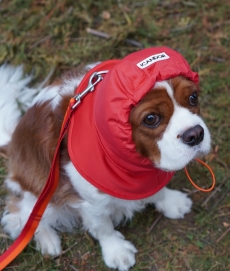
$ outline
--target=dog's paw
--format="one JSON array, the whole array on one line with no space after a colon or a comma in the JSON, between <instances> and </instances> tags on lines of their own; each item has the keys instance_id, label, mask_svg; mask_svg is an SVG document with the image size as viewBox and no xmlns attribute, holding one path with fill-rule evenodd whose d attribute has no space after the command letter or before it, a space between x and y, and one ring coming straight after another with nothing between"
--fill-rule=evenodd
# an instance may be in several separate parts
<instances>
[{"instance_id":1,"label":"dog's paw","mask_svg":"<svg viewBox=\"0 0 230 271\"><path fill-rule=\"evenodd\" d=\"M20 215L18 212L14 213L11 213L6 210L7 211L4 211L1 222L3 229L3 231L10 235L10 236L12 239L16 239L19 235L21 232L24 225L24 223L22 223L22 218L21 220Z\"/></svg>"},{"instance_id":2,"label":"dog's paw","mask_svg":"<svg viewBox=\"0 0 230 271\"><path fill-rule=\"evenodd\" d=\"M46 227L39 225L39 226L35 233L34 238L34 239L36 243L36 248L41 251L42 254L47 254L52 256L56 256L60 255L61 251L61 244L60 239L58 235L55 230L48 226Z\"/></svg>"},{"instance_id":3,"label":"dog's paw","mask_svg":"<svg viewBox=\"0 0 230 271\"><path fill-rule=\"evenodd\" d=\"M160 200L155 203L157 210L163 212L164 216L165 216L172 219L178 219L183 218L185 214L190 212L191 210L192 204L192 200L186 196L188 195L182 192L175 190L168 189L164 191L164 197Z\"/></svg>"},{"instance_id":4,"label":"dog's paw","mask_svg":"<svg viewBox=\"0 0 230 271\"><path fill-rule=\"evenodd\" d=\"M117 269L120 271L128 271L130 267L132 267L135 263L135 254L137 251L133 244L131 242L124 240L124 237L120 232L116 231L114 235L106 238L106 239L100 241L101 246L102 248L102 252L104 260L107 266L111 268Z\"/></svg>"}]
</instances>

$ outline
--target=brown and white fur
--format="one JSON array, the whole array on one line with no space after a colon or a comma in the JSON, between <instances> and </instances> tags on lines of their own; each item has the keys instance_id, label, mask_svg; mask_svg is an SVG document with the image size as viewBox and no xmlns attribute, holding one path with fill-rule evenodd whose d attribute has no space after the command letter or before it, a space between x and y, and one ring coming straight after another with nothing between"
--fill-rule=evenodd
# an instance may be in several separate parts
<instances>
[{"instance_id":1,"label":"brown and white fur","mask_svg":"<svg viewBox=\"0 0 230 271\"><path fill-rule=\"evenodd\" d=\"M38 95L32 100L36 90L27 87L31 77L22 77L23 68L4 65L0 69L0 145L6 150L9 159L8 176L5 181L9 194L1 222L4 230L13 240L20 234L35 203L39 194L46 182L64 113L68 104L69 99L83 77L85 72L95 65L88 66L82 71L74 72L40 91ZM59 186L47 208L34 236L37 248L44 254L57 255L61 253L61 242L57 231L70 231L81 223L100 244L104 261L108 267L126 271L135 264L135 255L137 251L133 244L125 239L122 234L113 228L125 219L131 219L135 212L143 210L147 204L154 204L157 210L163 213L166 217L174 219L182 218L191 210L192 202L185 193L169 189L165 187L157 193L147 198L140 200L123 200L103 193L86 181L77 171L69 159L66 137L61 147L61 165ZM200 91L198 86L183 77L177 77L166 81L158 82L153 86L154 90L149 92L130 113L130 121L132 128L132 136L138 153L152 159L153 165L166 171L180 170L197 156L207 153L210 148L210 134L204 122L201 118L199 106L197 99ZM17 104L22 104L27 108L27 112L21 117ZM155 121L160 122L154 126Z\"/></svg>"}]
</instances>

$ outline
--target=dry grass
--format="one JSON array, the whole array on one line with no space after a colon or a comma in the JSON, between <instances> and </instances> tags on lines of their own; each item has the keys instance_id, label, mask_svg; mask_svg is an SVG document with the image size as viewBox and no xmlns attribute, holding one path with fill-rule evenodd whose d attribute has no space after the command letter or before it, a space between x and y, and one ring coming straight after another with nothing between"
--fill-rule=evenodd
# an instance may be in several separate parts
<instances>
[{"instance_id":1,"label":"dry grass","mask_svg":"<svg viewBox=\"0 0 230 271\"><path fill-rule=\"evenodd\" d=\"M193 69L199 72L202 86L202 113L211 130L213 150L205 159L215 171L217 182L215 194L207 194L194 191L183 173L179 171L170 185L175 188L188 191L194 202L193 211L182 220L170 220L162 217L150 206L145 212L136 215L132 221L119 229L138 247L137 264L131 270L148 271L230 271L230 183L229 179L230 161L230 101L229 97L230 89L230 35L230 2L213 0L198 1L162 0L131 1L125 0L92 1L50 0L2 0L0 4L0 63L8 62L15 65L23 63L27 72L32 70L34 74L34 84L44 79L49 72L54 71L50 81L64 71L78 64L113 58L120 58L143 47L158 45L166 45L180 51L190 63ZM48 271L60 270L99 271L108 270L103 263L99 246L88 234L76 231L75 234L62 234L63 254L59 257L54 259L40 255L35 249L33 241L5 270ZM189 168L197 182L204 187L210 185L210 177L203 168L194 163ZM13 242L0 232L0 253ZM4 160L0 159L0 182L2 182L6 173ZM3 211L5 190L0 187L0 207ZM102 37L100 33L92 34L89 28L107 34ZM151 231L149 231L155 220L159 219Z\"/></svg>"}]
</instances>

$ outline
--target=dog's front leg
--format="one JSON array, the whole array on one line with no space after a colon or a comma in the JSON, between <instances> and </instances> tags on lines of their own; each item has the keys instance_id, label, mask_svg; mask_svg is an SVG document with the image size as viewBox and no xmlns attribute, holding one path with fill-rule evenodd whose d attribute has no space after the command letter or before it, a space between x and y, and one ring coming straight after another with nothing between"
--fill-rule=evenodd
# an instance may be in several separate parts
<instances>
[{"instance_id":1,"label":"dog's front leg","mask_svg":"<svg viewBox=\"0 0 230 271\"><path fill-rule=\"evenodd\" d=\"M115 230L111 219L109 214L106 214L106 210L100 210L100 207L92 204L88 202L84 202L81 207L80 211L84 226L88 230L92 236L98 240L101 246L104 261L108 267L116 269L116 268L120 271L126 271L135 264L135 254L137 251L133 244L126 240L120 232Z\"/></svg>"}]
</instances>

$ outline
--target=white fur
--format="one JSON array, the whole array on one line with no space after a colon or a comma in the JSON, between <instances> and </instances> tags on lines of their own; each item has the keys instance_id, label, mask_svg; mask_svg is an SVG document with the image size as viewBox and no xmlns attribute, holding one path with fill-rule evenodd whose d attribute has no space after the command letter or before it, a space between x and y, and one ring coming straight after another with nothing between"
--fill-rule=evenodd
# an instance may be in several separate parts
<instances>
[{"instance_id":1,"label":"white fur","mask_svg":"<svg viewBox=\"0 0 230 271\"><path fill-rule=\"evenodd\" d=\"M124 219L131 219L135 212L143 210L147 204L155 204L156 208L166 216L174 219L181 218L190 211L192 202L184 193L166 188L164 188L154 195L148 198L141 200L122 200L103 193L98 193L97 189L84 179L76 170L71 162L66 165L65 169L75 189L80 192L82 199L79 203L69 206L63 206L62 209L58 209L49 204L35 233L34 239L37 247L43 254L56 255L60 254L61 250L60 239L55 229L71 231L78 223L77 217L80 215L85 229L89 231L92 236L98 240L101 246L103 258L108 267L112 268L116 268L120 271L126 271L135 264L135 254L137 251L133 244L126 240L122 234L114 229L114 225L121 223ZM10 213L6 210L3 215L2 221L3 229L14 239L19 235L27 220L37 199L35 196L28 192L24 192L17 206L19 210L18 212ZM8 180L8 188L15 190L14 181Z\"/></svg>"},{"instance_id":2,"label":"white fur","mask_svg":"<svg viewBox=\"0 0 230 271\"><path fill-rule=\"evenodd\" d=\"M21 116L23 110L25 110L29 107L34 96L37 90L33 89L29 89L27 86L30 82L32 78L31 76L23 77L23 66L16 67L16 68L6 64L1 66L0 67L0 146L3 146L9 143L12 134Z\"/></svg>"},{"instance_id":3,"label":"white fur","mask_svg":"<svg viewBox=\"0 0 230 271\"><path fill-rule=\"evenodd\" d=\"M114 231L114 233L105 236L100 239L100 243L104 260L108 267L120 270L121 271L126 271L135 264L135 254L137 250L131 242L127 241L121 233L117 231Z\"/></svg>"},{"instance_id":4,"label":"white fur","mask_svg":"<svg viewBox=\"0 0 230 271\"><path fill-rule=\"evenodd\" d=\"M14 193L14 194L19 195L23 192L22 191L21 186L16 182L14 180L13 182L9 176L6 180L5 178L5 183L6 187Z\"/></svg>"},{"instance_id":5,"label":"white fur","mask_svg":"<svg viewBox=\"0 0 230 271\"><path fill-rule=\"evenodd\" d=\"M60 103L61 97L59 92L60 88L60 86L55 86L49 87L44 88L35 98L32 103L32 105L43 103L50 101L50 104L53 109Z\"/></svg>"},{"instance_id":6,"label":"white fur","mask_svg":"<svg viewBox=\"0 0 230 271\"><path fill-rule=\"evenodd\" d=\"M186 194L176 190L172 190L165 187L161 192L163 194L161 198L157 201L155 203L156 209L161 212L163 212L164 216L169 217L167 218L175 219L184 218L184 215L190 212L191 210L192 203L191 199L188 198Z\"/></svg>"},{"instance_id":7,"label":"white fur","mask_svg":"<svg viewBox=\"0 0 230 271\"><path fill-rule=\"evenodd\" d=\"M60 239L55 229L58 229L60 231L72 231L74 227L78 225L79 216L75 209L71 208L68 206L64 206L61 208L55 208L52 204L48 204L34 236L34 239L36 243L36 247L44 254L55 255L59 255L61 252L61 244ZM3 214L1 222L4 231L9 234L12 239L16 239L22 230L25 225L32 210L37 200L35 196L29 192L25 192L21 194L21 197L16 205L17 209L13 213L6 209ZM7 188L15 188L12 185ZM10 197L8 200L11 201Z\"/></svg>"},{"instance_id":8,"label":"white fur","mask_svg":"<svg viewBox=\"0 0 230 271\"><path fill-rule=\"evenodd\" d=\"M124 200L112 197L110 195L98 193L96 188L84 179L76 170L72 163L69 163L66 167L66 171L75 189L80 192L80 196L85 200L77 206L73 206L79 209L83 222L84 227L91 233L93 237L99 240L102 250L104 260L109 267L116 268L121 271L129 270L130 267L134 265L135 261L134 256L136 249L130 242L126 241L122 235L114 229L114 225L118 224L124 219L131 219L133 215L136 211L141 211L146 205L150 203L154 204L159 211L163 212L165 216L174 219L183 218L186 213L190 212L192 204L192 202L184 193L166 188L164 188L154 195L148 198L141 200Z\"/></svg>"},{"instance_id":9,"label":"white fur","mask_svg":"<svg viewBox=\"0 0 230 271\"><path fill-rule=\"evenodd\" d=\"M65 167L66 174L68 175L73 186L81 196L82 200L69 206L67 205L57 208L50 203L47 208L37 229L34 238L37 247L43 254L58 255L61 251L61 244L56 229L61 231L65 230L70 231L78 224L78 218L80 215L84 229L89 231L92 236L98 240L101 246L103 258L108 267L112 268L116 268L120 271L128 271L135 263L135 254L137 251L133 244L126 240L122 234L113 228L124 220L131 219L136 211L140 211L144 209L147 204L154 204L157 210L163 213L166 217L174 219L183 218L186 213L190 212L191 208L192 202L184 193L166 188L164 188L154 195L145 199L139 200L122 200L103 193L99 193L97 189L84 179L77 171L70 161ZM158 143L161 153L161 159L158 166L168 170L174 170L182 167L195 156L200 152L204 152L208 151L210 143L210 137L207 129L201 118L191 113L186 109L181 107L173 100L175 111L167 129L162 138ZM5 211L2 218L3 229L14 239L19 235L28 218L37 199L35 196L28 192L23 192L20 186L14 182L9 177L6 182L7 186L14 193L21 195L17 205L18 210L10 213L8 209ZM47 87L34 99L33 104L50 101L51 108L55 108L59 104L62 94L67 93L72 93L73 89L80 83L82 77L65 79L64 85L60 86ZM205 130L205 134L204 142L198 147L189 147L182 143L176 136L188 128L199 123ZM22 68L8 68L5 67L1 70L7 74L13 71L19 74L14 76L14 85L17 85L17 80L24 82L24 86L29 79L25 80L21 79ZM7 112L14 112L16 107L15 101L6 107L0 107L0 114L3 110L2 120ZM17 113L14 117L14 124L9 133L6 142L10 141L10 136L21 114ZM162 82L158 84L165 86L171 98L173 99L173 92L168 83ZM85 68L88 69L94 67L95 63ZM3 126L0 126L0 139L1 135ZM9 94L5 100L7 102L10 98ZM4 83L8 84L9 78L5 75L8 79Z\"/></svg>"},{"instance_id":10,"label":"white fur","mask_svg":"<svg viewBox=\"0 0 230 271\"><path fill-rule=\"evenodd\" d=\"M60 255L61 251L61 241L57 233L51 226L47 225L47 226L42 224L45 224L43 223L39 225L34 235L34 239L36 243L36 248L41 251L42 254L47 254L53 256L55 256Z\"/></svg>"},{"instance_id":11,"label":"white fur","mask_svg":"<svg viewBox=\"0 0 230 271\"><path fill-rule=\"evenodd\" d=\"M1 222L3 226L4 231L6 231L11 237L13 239L17 238L24 226L30 214L32 209L34 206L36 202L36 197L30 193L29 192L25 192L22 197L22 198L18 203L16 207L17 207L19 211L11 212L10 212L6 209L3 214L2 220Z\"/></svg>"}]
</instances>

